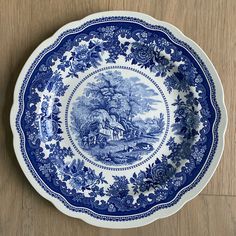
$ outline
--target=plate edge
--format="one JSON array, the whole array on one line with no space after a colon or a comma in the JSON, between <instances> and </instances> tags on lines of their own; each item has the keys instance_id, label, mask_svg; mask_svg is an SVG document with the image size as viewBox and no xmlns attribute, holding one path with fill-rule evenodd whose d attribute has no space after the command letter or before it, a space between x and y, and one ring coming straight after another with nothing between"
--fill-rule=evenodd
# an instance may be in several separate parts
<instances>
[{"instance_id":1,"label":"plate edge","mask_svg":"<svg viewBox=\"0 0 236 236\"><path fill-rule=\"evenodd\" d=\"M228 122L226 106L224 100L224 93L222 84L218 74L214 66L204 51L191 39L185 35L177 28L171 24L156 19L143 13L127 11L109 11L105 12L101 12L89 15L83 19L69 23L59 29L50 37L42 42L32 53L24 65L19 75L15 86L13 98L13 103L10 114L10 123L13 136L13 144L15 153L18 161L24 173L31 184L41 196L48 200L59 210L65 214L73 217L81 219L90 224L101 227L112 228L131 228L146 225L158 219L167 217L175 213L183 207L188 202L197 196L204 188L210 180L218 165L223 152L225 140L225 134ZM112 222L97 220L90 216L82 213L77 215L73 214L65 207L62 202L46 193L33 177L26 167L26 165L23 160L19 145L19 139L15 124L16 116L18 108L18 96L22 82L30 64L37 53L44 47L55 41L56 38L63 32L68 29L82 24L89 20L100 18L109 16L127 16L141 19L150 24L160 25L165 27L181 40L188 43L199 55L208 69L213 79L217 96L216 95L216 100L221 112L221 118L218 129L219 135L219 139L214 157L208 169L201 180L198 183L192 190L184 194L180 200L172 207L168 208L167 212L160 217L155 216L156 212L145 218L143 218L126 222Z\"/></svg>"}]
</instances>

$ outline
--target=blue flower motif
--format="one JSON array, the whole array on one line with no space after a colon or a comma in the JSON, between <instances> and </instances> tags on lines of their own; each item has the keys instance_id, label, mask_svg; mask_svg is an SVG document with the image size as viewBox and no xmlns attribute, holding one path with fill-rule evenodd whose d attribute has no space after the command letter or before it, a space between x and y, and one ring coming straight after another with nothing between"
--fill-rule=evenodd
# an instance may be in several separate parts
<instances>
[{"instance_id":1,"label":"blue flower motif","mask_svg":"<svg viewBox=\"0 0 236 236\"><path fill-rule=\"evenodd\" d=\"M155 189L156 202L159 202L166 199L168 195L168 191L163 189L157 189L156 191Z\"/></svg>"},{"instance_id":2,"label":"blue flower motif","mask_svg":"<svg viewBox=\"0 0 236 236\"><path fill-rule=\"evenodd\" d=\"M173 88L174 90L178 90L180 92L188 92L190 90L190 86L188 81L186 77L181 73L180 72L176 72L166 78L164 83L167 88L167 89L169 93L172 92Z\"/></svg>"},{"instance_id":3,"label":"blue flower motif","mask_svg":"<svg viewBox=\"0 0 236 236\"><path fill-rule=\"evenodd\" d=\"M95 43L91 43L89 48L85 45L81 45L76 47L74 52L72 53L73 57L71 58L72 62L72 67L68 76L75 75L76 75L77 72L82 71L82 72L86 70L92 66L96 68L99 64L100 66L101 57L100 55L101 47L100 45Z\"/></svg>"},{"instance_id":4,"label":"blue flower motif","mask_svg":"<svg viewBox=\"0 0 236 236\"><path fill-rule=\"evenodd\" d=\"M116 212L116 208L114 204L109 204L108 207L108 212Z\"/></svg>"},{"instance_id":5,"label":"blue flower motif","mask_svg":"<svg viewBox=\"0 0 236 236\"><path fill-rule=\"evenodd\" d=\"M185 95L186 100L186 104L190 107L194 106L193 105L197 106L199 103L198 99L194 96L193 92L189 92L189 93Z\"/></svg>"},{"instance_id":6,"label":"blue flower motif","mask_svg":"<svg viewBox=\"0 0 236 236\"><path fill-rule=\"evenodd\" d=\"M105 27L99 28L98 31L101 32L101 38L105 39L110 38L112 38L114 35L114 31L118 28L114 26L107 26Z\"/></svg>"},{"instance_id":7,"label":"blue flower motif","mask_svg":"<svg viewBox=\"0 0 236 236\"><path fill-rule=\"evenodd\" d=\"M182 52L178 50L176 48L172 50L174 51L171 52L171 60L174 62L180 62L182 59Z\"/></svg>"},{"instance_id":8,"label":"blue flower motif","mask_svg":"<svg viewBox=\"0 0 236 236\"><path fill-rule=\"evenodd\" d=\"M171 70L174 66L174 64L170 63L168 59L163 56L158 55L160 56L156 57L155 63L152 67L152 71L157 75L155 76L162 76L162 77L166 76L167 72L170 72Z\"/></svg>"},{"instance_id":9,"label":"blue flower motif","mask_svg":"<svg viewBox=\"0 0 236 236\"><path fill-rule=\"evenodd\" d=\"M103 183L107 183L102 175L102 171L99 175L96 175L95 171L90 168L88 168L84 166L84 162L79 160L74 160L68 165L64 165L63 167L59 166L60 172L64 177L64 180L68 181L72 188L76 190L76 191L88 189L93 190L93 194L89 195L94 197L98 195L103 196L104 194L104 189L98 187L98 184ZM64 154L68 154L68 150L63 150Z\"/></svg>"},{"instance_id":10,"label":"blue flower motif","mask_svg":"<svg viewBox=\"0 0 236 236\"><path fill-rule=\"evenodd\" d=\"M44 65L46 64L42 64L39 69L39 71L44 72L46 72L48 68L46 68L48 67Z\"/></svg>"},{"instance_id":11,"label":"blue flower motif","mask_svg":"<svg viewBox=\"0 0 236 236\"><path fill-rule=\"evenodd\" d=\"M167 147L168 146L170 150L174 150L177 146L177 143L175 141L175 137L170 137L170 138L167 143Z\"/></svg>"},{"instance_id":12,"label":"blue flower motif","mask_svg":"<svg viewBox=\"0 0 236 236\"><path fill-rule=\"evenodd\" d=\"M189 82L190 85L194 85L194 80L197 74L197 70L189 60L185 60L185 63L180 65L178 69L180 73L183 73L186 77Z\"/></svg>"},{"instance_id":13,"label":"blue flower motif","mask_svg":"<svg viewBox=\"0 0 236 236\"><path fill-rule=\"evenodd\" d=\"M123 208L124 212L125 211L132 208L132 206L134 199L131 195L129 195L125 196L124 199L123 197L121 201Z\"/></svg>"},{"instance_id":14,"label":"blue flower motif","mask_svg":"<svg viewBox=\"0 0 236 236\"><path fill-rule=\"evenodd\" d=\"M154 47L146 44L137 43L133 43L131 50L131 51L133 55L133 59L137 62L141 64L145 64L149 62L153 59L154 55Z\"/></svg>"},{"instance_id":15,"label":"blue flower motif","mask_svg":"<svg viewBox=\"0 0 236 236\"><path fill-rule=\"evenodd\" d=\"M175 117L181 119L185 118L186 116L186 111L185 107L181 107L181 106L175 110Z\"/></svg>"},{"instance_id":16,"label":"blue flower motif","mask_svg":"<svg viewBox=\"0 0 236 236\"><path fill-rule=\"evenodd\" d=\"M188 114L186 121L186 125L193 128L193 129L197 129L199 125L200 121L199 120L199 116L196 114L192 112Z\"/></svg>"},{"instance_id":17,"label":"blue flower motif","mask_svg":"<svg viewBox=\"0 0 236 236\"><path fill-rule=\"evenodd\" d=\"M78 191L83 189L85 184L84 179L83 181L83 176L79 175L77 176L72 176L69 181L69 183L71 186L73 188Z\"/></svg>"},{"instance_id":18,"label":"blue flower motif","mask_svg":"<svg viewBox=\"0 0 236 236\"><path fill-rule=\"evenodd\" d=\"M36 149L35 152L35 156L37 161L41 163L45 161L44 159L45 155L44 151L42 147L40 147Z\"/></svg>"},{"instance_id":19,"label":"blue flower motif","mask_svg":"<svg viewBox=\"0 0 236 236\"><path fill-rule=\"evenodd\" d=\"M108 196L117 197L123 198L125 195L126 197L129 191L128 187L128 183L129 183L126 177L124 176L113 176L113 177L115 180L113 184L114 185L111 185L107 191L108 195Z\"/></svg>"},{"instance_id":20,"label":"blue flower motif","mask_svg":"<svg viewBox=\"0 0 236 236\"><path fill-rule=\"evenodd\" d=\"M85 173L84 175L84 179L87 185L91 185L95 183L97 179L97 177L95 173L95 170L93 170L89 168Z\"/></svg>"},{"instance_id":21,"label":"blue flower motif","mask_svg":"<svg viewBox=\"0 0 236 236\"><path fill-rule=\"evenodd\" d=\"M65 71L65 69L71 66L71 64L69 60L68 60L66 56L64 56L60 58L60 64L56 67L59 69L63 71Z\"/></svg>"},{"instance_id":22,"label":"blue flower motif","mask_svg":"<svg viewBox=\"0 0 236 236\"><path fill-rule=\"evenodd\" d=\"M144 192L150 188L150 185L149 184L145 182L146 174L145 172L141 171L138 174L138 176L135 172L133 175L134 176L130 178L130 181L133 185L133 190L135 194L139 192L139 191Z\"/></svg>"},{"instance_id":23,"label":"blue flower motif","mask_svg":"<svg viewBox=\"0 0 236 236\"><path fill-rule=\"evenodd\" d=\"M149 190L150 186L147 182L142 182L141 184L140 182L139 189L140 192L144 192L148 190Z\"/></svg>"},{"instance_id":24,"label":"blue flower motif","mask_svg":"<svg viewBox=\"0 0 236 236\"><path fill-rule=\"evenodd\" d=\"M78 46L75 50L75 58L79 61L84 61L82 62L88 61L90 60L90 56L89 49L88 50L87 46L83 45L82 46Z\"/></svg>"},{"instance_id":25,"label":"blue flower motif","mask_svg":"<svg viewBox=\"0 0 236 236\"><path fill-rule=\"evenodd\" d=\"M166 39L162 38L157 38L155 41L157 45L160 50L164 50L170 46L170 44Z\"/></svg>"},{"instance_id":26,"label":"blue flower motif","mask_svg":"<svg viewBox=\"0 0 236 236\"><path fill-rule=\"evenodd\" d=\"M175 113L175 123L171 125L175 134L181 135L186 138L190 140L194 138L198 133L197 129L198 129L200 123L200 119L198 111L195 111L195 107L192 103L190 104L191 99L192 95L190 93L187 97L186 103L181 99L179 95L178 96L175 103L171 105L176 106L177 106L177 108L174 113ZM198 104L196 103L195 103L196 106Z\"/></svg>"},{"instance_id":27,"label":"blue flower motif","mask_svg":"<svg viewBox=\"0 0 236 236\"><path fill-rule=\"evenodd\" d=\"M200 164L200 163L204 157L205 152L206 150L206 146L203 146L203 147L199 149L198 147L194 146L192 154L191 154L194 159L196 160L196 164Z\"/></svg>"},{"instance_id":28,"label":"blue flower motif","mask_svg":"<svg viewBox=\"0 0 236 236\"><path fill-rule=\"evenodd\" d=\"M187 178L186 174L184 173L177 173L172 179L171 181L173 185L175 190L179 189L177 188L180 187L186 182Z\"/></svg>"},{"instance_id":29,"label":"blue flower motif","mask_svg":"<svg viewBox=\"0 0 236 236\"><path fill-rule=\"evenodd\" d=\"M150 167L150 172L151 178L154 184L162 185L163 184L173 175L174 171L173 167L170 165L164 165L163 163L159 163Z\"/></svg>"},{"instance_id":30,"label":"blue flower motif","mask_svg":"<svg viewBox=\"0 0 236 236\"><path fill-rule=\"evenodd\" d=\"M147 196L146 196L142 193L141 193L138 198L137 201L138 205L143 208L145 208L148 204L149 203L148 200Z\"/></svg>"},{"instance_id":31,"label":"blue flower motif","mask_svg":"<svg viewBox=\"0 0 236 236\"><path fill-rule=\"evenodd\" d=\"M37 131L38 130L31 130L33 131L29 132L26 133L28 140L30 140L32 144L36 144L37 140L39 140L40 137Z\"/></svg>"},{"instance_id":32,"label":"blue flower motif","mask_svg":"<svg viewBox=\"0 0 236 236\"><path fill-rule=\"evenodd\" d=\"M112 39L108 41L103 43L103 47L106 48L106 49L109 54L109 58L106 59L106 62L109 63L115 63L118 58L119 55L127 56L126 53L126 52L128 48L129 42L121 43L120 42L117 38L112 38Z\"/></svg>"},{"instance_id":33,"label":"blue flower motif","mask_svg":"<svg viewBox=\"0 0 236 236\"><path fill-rule=\"evenodd\" d=\"M41 166L40 164L39 169L46 178L47 178L50 182L53 175L54 171L54 170L51 165L51 163L47 163L42 165Z\"/></svg>"},{"instance_id":34,"label":"blue flower motif","mask_svg":"<svg viewBox=\"0 0 236 236\"><path fill-rule=\"evenodd\" d=\"M48 101L43 101L41 105L41 109L42 113L45 113L43 114L47 115L49 105Z\"/></svg>"},{"instance_id":35,"label":"blue flower motif","mask_svg":"<svg viewBox=\"0 0 236 236\"><path fill-rule=\"evenodd\" d=\"M136 33L138 37L140 42L145 42L146 43L147 42L150 35L146 32L145 31L141 31Z\"/></svg>"},{"instance_id":36,"label":"blue flower motif","mask_svg":"<svg viewBox=\"0 0 236 236\"><path fill-rule=\"evenodd\" d=\"M195 79L195 83L198 83L196 84L201 83L203 82L203 78L199 75L197 75Z\"/></svg>"},{"instance_id":37,"label":"blue flower motif","mask_svg":"<svg viewBox=\"0 0 236 236\"><path fill-rule=\"evenodd\" d=\"M93 186L91 189L92 191L88 194L92 197L103 196L105 195L103 186L102 188L100 188L96 185L97 186Z\"/></svg>"}]
</instances>

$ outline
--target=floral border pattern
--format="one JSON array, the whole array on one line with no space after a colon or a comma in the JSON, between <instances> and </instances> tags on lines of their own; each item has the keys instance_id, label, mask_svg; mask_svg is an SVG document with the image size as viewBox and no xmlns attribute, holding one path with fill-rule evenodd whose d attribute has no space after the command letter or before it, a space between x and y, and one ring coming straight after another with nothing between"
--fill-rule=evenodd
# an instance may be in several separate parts
<instances>
[{"instance_id":1,"label":"floral border pattern","mask_svg":"<svg viewBox=\"0 0 236 236\"><path fill-rule=\"evenodd\" d=\"M156 163L147 170L147 175L144 177L142 173L134 174L132 180L129 180L134 183L134 187L136 187L136 191L142 191L137 183L142 179L148 179L150 174L152 176L151 180L158 180L159 186L166 181L161 179L164 176L172 176L173 172L172 167L166 162L165 162L167 158L164 158L162 163ZM179 96L173 106L177 106L176 115L175 113L176 119L176 126L174 127L175 131L181 135L186 136L187 139L193 135L195 135L193 130L187 128L187 132L181 133L181 119L185 118L181 112L181 109L189 103L191 103L194 99L190 92L188 93L185 102ZM204 156L205 150L206 152L206 147L204 146L199 150L195 145L193 151L193 156L188 168L184 169L185 174L189 174L195 168L194 160L196 160L196 164L199 164ZM114 212L113 209L119 209L120 211L124 210L123 207L126 204L130 204L132 200L129 195L126 199L122 194L122 199L120 196L116 196L117 199L120 198L119 202L112 203L114 207L110 206L110 212ZM183 151L186 150L186 145L188 145L184 142L180 146L172 139L168 141L169 149L176 153L183 155ZM175 82L179 79L177 75L175 78L168 78L166 86L169 86L169 90L174 89L185 91L187 89L185 85L181 83L179 87L174 88ZM156 206L156 202L162 203L160 202L168 198L166 197L167 193L162 189L156 187L154 188L163 192L158 192L158 196L160 196L160 199L153 199L156 198L152 195L149 196L149 204L151 199ZM127 180L124 178L115 178L115 186L125 188L118 192L120 194L127 191L126 187L127 185ZM147 49L148 54L146 59L142 57L142 52L138 55L136 55L136 59L138 58L143 65L151 68L151 66L145 64L150 63L151 54ZM201 78L197 76L197 81L194 82L200 81L197 89L201 92L202 99L201 101L203 105L206 95L205 88L201 84ZM50 88L58 91L62 91L62 96L64 90L66 89L60 81L59 77L55 78L51 74L49 77L57 80L58 82L55 87ZM186 176L182 175L176 176L174 180L176 184L174 186L178 187L186 180ZM148 205L147 203L148 199L140 193L140 204L144 209ZM71 150L67 149L64 149L61 155L72 155ZM219 122L220 115L218 105L214 104L217 110L217 114L218 118L217 122ZM83 163L72 163L78 165L79 165L78 169L84 169ZM94 178L100 181L103 181L102 175L99 174L99 175ZM213 83L208 72L209 77L208 78L211 82L212 89L214 95L214 88ZM37 140L32 136L32 144L35 145L37 144ZM48 147L48 150L52 151L56 149L56 145L52 147ZM38 97L36 96L31 99L31 105L32 101L37 102ZM206 108L204 111L204 115L209 116L209 113ZM155 73L160 74L160 71L155 67L154 69ZM70 194L63 189L64 194L70 196ZM111 193L115 191L115 189L110 188L109 191ZM29 120L31 119L35 119L35 117L27 116ZM116 56L115 54L110 60L115 60ZM96 62L92 62L91 66L96 66ZM39 153L38 160L40 160L42 153ZM50 173L54 173L49 171L49 172L43 175L49 175L50 178ZM206 132L210 130L205 129L203 134L208 133ZM56 181L54 184L58 186L60 183ZM54 106L60 106L56 101ZM176 167L178 164L178 160L174 160L176 163ZM85 172L90 172L90 170L85 169L84 173ZM120 18L116 17L112 18L117 20ZM36 107L30 107L33 111ZM152 184L156 183L152 183L148 188L153 187ZM150 25L146 24L151 28L155 28ZM66 186L60 185L60 187L64 188ZM196 155L200 152L203 155ZM144 50L143 47L139 50L140 51ZM164 69L161 73L166 73ZM58 119L56 114L54 114L56 119ZM83 64L80 68L84 69ZM123 217L117 217L119 220ZM207 129L210 125L206 125ZM173 154L173 158L177 156ZM136 20L132 18L133 21L138 21ZM133 60L132 55L130 60ZM83 202L84 205L88 202ZM148 56L149 58L148 63L147 60ZM217 139L217 132L216 134L216 141ZM107 220L110 218L108 217L105 219ZM59 134L61 129L56 129L59 130ZM213 144L216 145L217 141ZM120 204L123 205L119 208ZM125 18L121 17L121 20ZM193 101L196 103L199 101ZM207 104L205 101L205 107ZM53 109L57 111L57 108ZM189 111L190 115L192 111ZM103 204L101 209L104 207ZM138 46L133 49L138 48ZM205 68L205 69L207 73L207 69ZM123 199L125 201L122 203ZM124 209L127 210L127 207ZM40 84L38 88L40 88ZM165 32L169 33L168 31ZM17 126L18 128L18 121ZM96 205L93 206L97 207ZM41 69L44 70L44 68ZM172 84L172 86L169 85ZM98 206L101 207L101 205Z\"/></svg>"}]
</instances>

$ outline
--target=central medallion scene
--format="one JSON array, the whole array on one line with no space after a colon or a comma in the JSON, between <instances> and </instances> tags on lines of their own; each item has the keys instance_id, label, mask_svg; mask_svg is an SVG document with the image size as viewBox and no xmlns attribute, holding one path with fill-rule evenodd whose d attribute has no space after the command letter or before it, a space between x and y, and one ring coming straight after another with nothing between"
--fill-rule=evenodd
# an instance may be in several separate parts
<instances>
[{"instance_id":1,"label":"central medallion scene","mask_svg":"<svg viewBox=\"0 0 236 236\"><path fill-rule=\"evenodd\" d=\"M122 72L117 70L109 70L95 74L93 78L84 85L77 88L74 93L69 114L70 117L69 128L76 146L85 153L89 154L94 161L111 166L130 165L148 156L157 148L160 143L164 133L166 125L166 109L163 98L156 84L150 81L142 75Z\"/></svg>"}]
</instances>

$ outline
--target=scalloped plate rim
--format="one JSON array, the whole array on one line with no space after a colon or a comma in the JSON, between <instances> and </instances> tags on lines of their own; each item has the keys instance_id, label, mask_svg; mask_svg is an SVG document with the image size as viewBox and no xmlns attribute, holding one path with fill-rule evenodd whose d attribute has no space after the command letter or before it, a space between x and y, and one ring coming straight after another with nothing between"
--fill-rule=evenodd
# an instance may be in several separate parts
<instances>
[{"instance_id":1,"label":"scalloped plate rim","mask_svg":"<svg viewBox=\"0 0 236 236\"><path fill-rule=\"evenodd\" d=\"M228 121L226 108L224 100L224 94L223 87L218 74L215 68L210 60L203 50L192 40L186 36L177 28L171 24L156 19L146 14L137 12L127 11L106 11L104 12L94 13L80 20L71 22L63 26L59 29L50 37L42 42L32 53L24 65L19 75L15 86L13 102L10 115L10 123L13 136L13 145L17 159L24 173L28 180L38 193L53 204L61 212L69 216L80 219L88 223L99 227L112 228L130 228L143 226L149 224L158 219L167 217L175 213L183 207L188 202L194 198L200 193L210 180L218 165L222 155L224 147L225 135ZM221 112L221 118L218 129L219 133L219 139L215 154L208 169L196 186L182 196L180 200L176 204L169 208L162 209L144 218L123 222L104 221L96 219L88 214L73 212L66 208L61 201L48 194L37 182L29 171L20 151L19 136L16 129L15 123L18 106L18 96L23 79L31 64L38 53L47 46L48 46L56 40L58 36L66 30L73 28L95 18L101 18L109 16L127 16L141 19L150 24L154 24L163 26L170 30L173 35L190 45L198 54L207 67L213 79L217 96L216 99Z\"/></svg>"}]
</instances>

